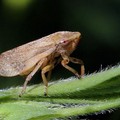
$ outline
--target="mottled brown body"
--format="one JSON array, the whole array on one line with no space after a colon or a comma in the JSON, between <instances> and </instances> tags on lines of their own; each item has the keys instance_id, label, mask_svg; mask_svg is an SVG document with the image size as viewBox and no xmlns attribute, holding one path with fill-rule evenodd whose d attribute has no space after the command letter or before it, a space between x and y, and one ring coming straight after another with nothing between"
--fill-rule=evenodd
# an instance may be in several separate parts
<instances>
[{"instance_id":1,"label":"mottled brown body","mask_svg":"<svg viewBox=\"0 0 120 120\"><path fill-rule=\"evenodd\" d=\"M72 72L78 77L80 77L80 76L77 71L67 65L69 62L70 61L74 63L81 64L81 75L85 74L84 73L84 66L82 60L77 59L72 57L70 57L70 55L75 49L78 44L80 37L81 34L78 32L60 31L62 32L57 32L49 35L40 39L30 42L21 46L15 48L11 50L4 52L0 55L0 76L11 77L11 76L24 75L28 75L24 84L22 91L20 95L22 95L24 92L26 88L28 81L30 81L33 75L40 69L41 69L41 74L43 81L45 85L45 95L47 95L48 80L50 79L51 71L54 67L56 65L60 62L65 68ZM45 73L47 73L48 71L48 75L46 78Z\"/></svg>"}]
</instances>

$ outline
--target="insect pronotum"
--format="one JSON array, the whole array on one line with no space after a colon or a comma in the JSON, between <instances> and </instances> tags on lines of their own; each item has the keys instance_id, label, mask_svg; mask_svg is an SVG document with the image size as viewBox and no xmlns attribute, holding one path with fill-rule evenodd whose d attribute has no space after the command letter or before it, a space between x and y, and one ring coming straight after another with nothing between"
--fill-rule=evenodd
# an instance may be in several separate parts
<instances>
[{"instance_id":1,"label":"insect pronotum","mask_svg":"<svg viewBox=\"0 0 120 120\"><path fill-rule=\"evenodd\" d=\"M80 39L81 34L78 32L60 31L41 38L39 39L20 46L10 50L2 53L1 55L0 53L0 76L10 77L20 75L27 75L26 79L23 86L20 96L25 92L27 84L31 79L36 72L40 69L43 82L45 86L44 95L47 95L48 93L48 81L50 78L52 69L59 63L61 62L62 66L64 67L73 73L78 77L81 77L84 73L84 65L82 60L71 57L70 56L70 55L75 49ZM77 64L81 64L81 70L80 74L75 70L66 64L70 63L68 62L72 62ZM48 73L47 77L46 77L45 73Z\"/></svg>"}]
</instances>

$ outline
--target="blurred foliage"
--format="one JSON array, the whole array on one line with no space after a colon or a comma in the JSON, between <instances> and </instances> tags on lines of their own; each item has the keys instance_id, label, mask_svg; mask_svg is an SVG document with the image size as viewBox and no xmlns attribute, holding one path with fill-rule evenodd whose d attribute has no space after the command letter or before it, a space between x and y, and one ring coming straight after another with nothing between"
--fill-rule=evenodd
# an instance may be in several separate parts
<instances>
[{"instance_id":1,"label":"blurred foliage","mask_svg":"<svg viewBox=\"0 0 120 120\"><path fill-rule=\"evenodd\" d=\"M11 9L12 11L12 9L17 10L25 8L28 6L29 6L29 4L34 0L17 0L19 1L13 0L3 0L3 5Z\"/></svg>"}]
</instances>

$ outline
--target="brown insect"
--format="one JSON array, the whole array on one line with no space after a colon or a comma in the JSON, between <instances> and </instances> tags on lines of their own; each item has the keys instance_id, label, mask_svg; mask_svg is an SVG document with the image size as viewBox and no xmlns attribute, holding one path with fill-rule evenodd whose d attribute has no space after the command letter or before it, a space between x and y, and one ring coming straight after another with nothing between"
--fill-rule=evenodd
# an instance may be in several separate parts
<instances>
[{"instance_id":1,"label":"brown insect","mask_svg":"<svg viewBox=\"0 0 120 120\"><path fill-rule=\"evenodd\" d=\"M48 81L50 78L52 69L59 63L61 62L62 66L64 67L73 73L78 77L81 77L84 73L84 66L83 61L72 57L70 57L70 55L75 49L78 44L81 34L78 32L60 31L62 32L57 32L49 35L42 38L28 43L21 46L15 48L11 50L4 52L0 55L0 76L10 77L20 75L28 75L24 83L20 96L24 93L28 82L29 82L35 73L40 69L41 69L41 74L45 87L44 95L47 95L48 93ZM72 62L77 64L81 64L81 75L75 70L66 64L70 63L68 62ZM44 75L47 73L48 71L48 73L47 77Z\"/></svg>"}]
</instances>

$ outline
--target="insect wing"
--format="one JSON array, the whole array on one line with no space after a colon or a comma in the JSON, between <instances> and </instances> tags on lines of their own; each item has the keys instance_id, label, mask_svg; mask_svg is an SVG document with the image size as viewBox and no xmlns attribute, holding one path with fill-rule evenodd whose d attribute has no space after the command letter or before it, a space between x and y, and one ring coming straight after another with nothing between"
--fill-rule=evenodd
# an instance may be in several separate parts
<instances>
[{"instance_id":1,"label":"insect wing","mask_svg":"<svg viewBox=\"0 0 120 120\"><path fill-rule=\"evenodd\" d=\"M11 50L5 52L0 55L0 75L3 76L15 76L19 74L20 74L20 73L24 68L25 67L28 60L35 57L36 56L37 56L36 58L37 60L35 61L34 62L35 65L37 61L38 62L38 57L39 59L39 60L51 54L55 49L54 41L53 41L46 37L43 38L39 39L23 45L15 48Z\"/></svg>"}]
</instances>

